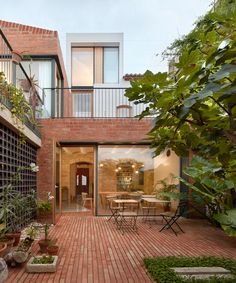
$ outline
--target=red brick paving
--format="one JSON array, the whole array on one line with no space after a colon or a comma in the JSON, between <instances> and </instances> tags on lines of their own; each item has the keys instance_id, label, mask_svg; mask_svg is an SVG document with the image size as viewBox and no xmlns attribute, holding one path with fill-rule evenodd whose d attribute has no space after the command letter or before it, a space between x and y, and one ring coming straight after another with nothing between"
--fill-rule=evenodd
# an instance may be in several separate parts
<instances>
[{"instance_id":1,"label":"red brick paving","mask_svg":"<svg viewBox=\"0 0 236 283\"><path fill-rule=\"evenodd\" d=\"M214 227L202 220L191 220L183 219L181 222L186 234L180 234L176 237L171 231L158 232L162 224L154 224L150 229L148 224L138 220L139 234L129 231L125 231L124 235L119 231L111 221L108 222L105 217L81 216L78 214L68 214L62 216L55 227L51 230L51 236L58 238L58 243L60 247L59 256L59 261L57 272L52 274L29 274L25 272L23 267L18 267L10 270L9 277L6 283L45 283L104 283L122 282L137 283L152 282L143 265L142 258L149 256L156 256L179 255L192 256L207 255L222 256L236 259L236 239L227 237L221 230Z\"/></svg>"}]
</instances>

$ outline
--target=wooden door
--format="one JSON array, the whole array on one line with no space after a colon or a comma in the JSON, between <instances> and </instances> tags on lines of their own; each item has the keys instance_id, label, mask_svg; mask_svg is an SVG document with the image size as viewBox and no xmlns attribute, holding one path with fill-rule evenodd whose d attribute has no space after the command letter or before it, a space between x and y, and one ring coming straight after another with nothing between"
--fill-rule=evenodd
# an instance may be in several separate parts
<instances>
[{"instance_id":1,"label":"wooden door","mask_svg":"<svg viewBox=\"0 0 236 283\"><path fill-rule=\"evenodd\" d=\"M85 192L89 194L89 168L77 168L76 175L76 196L81 195L82 192Z\"/></svg>"}]
</instances>

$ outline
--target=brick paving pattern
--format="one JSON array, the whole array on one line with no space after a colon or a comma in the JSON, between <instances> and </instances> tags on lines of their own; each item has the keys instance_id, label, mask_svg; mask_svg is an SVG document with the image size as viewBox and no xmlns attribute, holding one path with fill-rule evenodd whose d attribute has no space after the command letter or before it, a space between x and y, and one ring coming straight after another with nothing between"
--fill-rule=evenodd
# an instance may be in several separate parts
<instances>
[{"instance_id":1,"label":"brick paving pattern","mask_svg":"<svg viewBox=\"0 0 236 283\"><path fill-rule=\"evenodd\" d=\"M103 283L124 282L135 283L152 282L143 265L142 258L150 256L156 256L179 255L191 256L208 255L229 257L236 259L236 239L228 237L219 229L214 227L202 220L189 220L185 219L181 220L181 225L185 232L185 235L180 233L177 237L169 230L160 233L159 230L162 224L153 224L150 229L149 225L138 219L139 234L126 230L123 236L121 231L117 230L114 224L105 217L79 216L82 214L65 214L59 220L56 226L51 229L50 236L58 239L58 243L60 247L59 256L59 263L56 273L50 274L28 274L24 271L24 267L17 267L10 270L9 277L6 283L73 283ZM38 248L35 244L33 252L37 252Z\"/></svg>"}]
</instances>

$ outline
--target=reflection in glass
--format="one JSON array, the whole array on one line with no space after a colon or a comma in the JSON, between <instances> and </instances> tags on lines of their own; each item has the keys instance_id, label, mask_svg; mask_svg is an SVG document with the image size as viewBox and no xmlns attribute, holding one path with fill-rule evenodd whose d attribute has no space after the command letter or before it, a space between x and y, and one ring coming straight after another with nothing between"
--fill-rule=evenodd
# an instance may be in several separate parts
<instances>
[{"instance_id":1,"label":"reflection in glass","mask_svg":"<svg viewBox=\"0 0 236 283\"><path fill-rule=\"evenodd\" d=\"M72 48L72 86L92 86L93 84L93 48Z\"/></svg>"},{"instance_id":2,"label":"reflection in glass","mask_svg":"<svg viewBox=\"0 0 236 283\"><path fill-rule=\"evenodd\" d=\"M152 152L148 146L133 146L99 146L98 151L98 160L99 164L98 168L99 172L98 179L98 214L106 214L108 213L106 200L108 195L117 195L127 197L131 194L135 193L144 194L150 194L153 192L154 180L154 161L152 157Z\"/></svg>"},{"instance_id":3,"label":"reflection in glass","mask_svg":"<svg viewBox=\"0 0 236 283\"><path fill-rule=\"evenodd\" d=\"M104 48L104 83L118 83L118 48Z\"/></svg>"}]
</instances>

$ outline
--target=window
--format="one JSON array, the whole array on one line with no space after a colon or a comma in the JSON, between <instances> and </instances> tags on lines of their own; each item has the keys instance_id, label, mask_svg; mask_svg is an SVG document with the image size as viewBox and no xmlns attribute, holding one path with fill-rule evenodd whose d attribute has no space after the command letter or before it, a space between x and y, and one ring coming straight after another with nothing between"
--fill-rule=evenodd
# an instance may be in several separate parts
<instances>
[{"instance_id":1,"label":"window","mask_svg":"<svg viewBox=\"0 0 236 283\"><path fill-rule=\"evenodd\" d=\"M118 196L132 196L132 194L150 194L153 192L154 180L156 177L154 173L154 160L152 157L153 152L150 150L149 146L141 145L102 145L98 147L98 194L99 198L98 209L98 215L105 215L110 213L109 209L107 205L107 196L113 195Z\"/></svg>"},{"instance_id":2,"label":"window","mask_svg":"<svg viewBox=\"0 0 236 283\"><path fill-rule=\"evenodd\" d=\"M89 86L93 85L93 80L94 82L93 75L93 48L73 48L72 57L72 85L75 86Z\"/></svg>"},{"instance_id":3,"label":"window","mask_svg":"<svg viewBox=\"0 0 236 283\"><path fill-rule=\"evenodd\" d=\"M118 83L119 65L119 51L118 47L72 47L72 86L91 86L95 83Z\"/></svg>"},{"instance_id":4,"label":"window","mask_svg":"<svg viewBox=\"0 0 236 283\"><path fill-rule=\"evenodd\" d=\"M117 83L118 81L118 49L116 48L104 48L104 83Z\"/></svg>"},{"instance_id":5,"label":"window","mask_svg":"<svg viewBox=\"0 0 236 283\"><path fill-rule=\"evenodd\" d=\"M30 60L32 61L25 61L21 62L22 66L23 66L25 71L29 77L33 80L36 86L36 88L40 97L44 103L44 108L42 112L42 117L51 117L52 113L52 99L51 95L52 95L51 89L43 89L46 88L51 88L52 86L52 61L48 60L42 60L34 61ZM20 69L18 65L16 72L17 85L18 83L22 87L23 87L22 83L24 83L21 78Z\"/></svg>"}]
</instances>

